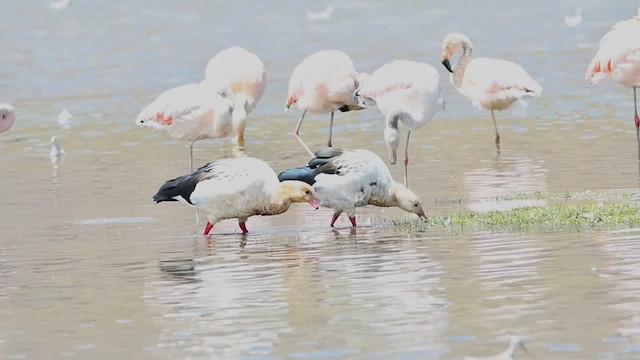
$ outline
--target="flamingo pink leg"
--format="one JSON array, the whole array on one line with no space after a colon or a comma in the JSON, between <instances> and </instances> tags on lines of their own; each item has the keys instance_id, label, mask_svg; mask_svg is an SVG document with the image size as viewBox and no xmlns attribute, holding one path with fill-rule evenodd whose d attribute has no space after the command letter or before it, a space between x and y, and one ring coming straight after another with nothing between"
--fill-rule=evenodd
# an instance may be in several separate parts
<instances>
[{"instance_id":1,"label":"flamingo pink leg","mask_svg":"<svg viewBox=\"0 0 640 360\"><path fill-rule=\"evenodd\" d=\"M492 108L491 113L492 117L495 131L496 136L495 139L495 143L497 150L500 150L500 137L498 129L497 124L494 113L494 111Z\"/></svg>"},{"instance_id":2,"label":"flamingo pink leg","mask_svg":"<svg viewBox=\"0 0 640 360\"><path fill-rule=\"evenodd\" d=\"M407 136L405 148L403 160L404 162L404 184L407 188L408 186L408 165L409 161L408 152L410 135L411 131L410 130L407 132Z\"/></svg>"},{"instance_id":3,"label":"flamingo pink leg","mask_svg":"<svg viewBox=\"0 0 640 360\"><path fill-rule=\"evenodd\" d=\"M635 121L637 140L639 144L640 142L640 118L638 114L637 107L636 87L633 87L634 95L634 121Z\"/></svg>"},{"instance_id":4,"label":"flamingo pink leg","mask_svg":"<svg viewBox=\"0 0 640 360\"><path fill-rule=\"evenodd\" d=\"M330 226L333 227L334 227L334 224L339 217L341 215L342 211L335 211L333 215L332 220Z\"/></svg>"},{"instance_id":5,"label":"flamingo pink leg","mask_svg":"<svg viewBox=\"0 0 640 360\"><path fill-rule=\"evenodd\" d=\"M204 235L209 235L209 233L213 227L213 224L211 222L207 222L204 232Z\"/></svg>"},{"instance_id":6,"label":"flamingo pink leg","mask_svg":"<svg viewBox=\"0 0 640 360\"><path fill-rule=\"evenodd\" d=\"M304 110L301 117L298 122L293 134L294 138L300 143L309 154L313 157L315 156L314 154L304 142L299 135L299 130L300 128L307 110Z\"/></svg>"},{"instance_id":7,"label":"flamingo pink leg","mask_svg":"<svg viewBox=\"0 0 640 360\"><path fill-rule=\"evenodd\" d=\"M349 219L353 227L354 227L358 226L356 224L356 220L355 216L349 216Z\"/></svg>"},{"instance_id":8,"label":"flamingo pink leg","mask_svg":"<svg viewBox=\"0 0 640 360\"><path fill-rule=\"evenodd\" d=\"M243 233L243 234L247 234L249 232L246 227L246 223L241 221L239 223L239 227L240 227Z\"/></svg>"}]
</instances>

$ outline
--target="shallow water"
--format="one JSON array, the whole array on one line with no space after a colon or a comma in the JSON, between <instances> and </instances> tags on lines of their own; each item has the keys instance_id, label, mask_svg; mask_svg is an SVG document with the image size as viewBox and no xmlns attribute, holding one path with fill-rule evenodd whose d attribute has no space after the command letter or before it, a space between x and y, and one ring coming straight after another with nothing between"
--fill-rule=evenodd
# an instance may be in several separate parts
<instances>
[{"instance_id":1,"label":"shallow water","mask_svg":"<svg viewBox=\"0 0 640 360\"><path fill-rule=\"evenodd\" d=\"M350 53L359 69L368 72L393 59L423 60L437 67L442 77L446 106L428 126L412 133L410 183L431 213L454 209L506 209L523 203L489 201L497 196L522 192L638 189L638 150L633 127L632 91L608 83L591 89L582 76L602 34L617 20L631 18L637 5L634 1L602 2L521 2L517 8L507 0L455 6L445 1L417 2L348 1L337 4L330 21L308 21L304 12L322 10L328 2L223 2L219 1L110 3L95 1L74 1L68 9L54 11L46 3L4 2L0 29L7 35L0 51L1 101L14 104L19 118L10 132L0 137L0 229L0 358L286 358L445 359L496 354L505 349L510 335L524 335L530 358L583 358L612 359L640 357L640 271L640 229L519 233L469 232L455 233L413 233L372 227L370 218L406 216L396 209L367 208L357 211L361 227L354 230L343 217L337 230L328 227L331 211L301 205L282 216L249 219L249 236L241 236L234 220L216 225L211 241L202 237L192 210L179 204L154 204L150 199L162 182L187 171L189 148L165 135L132 126L137 112L165 89L201 79L207 60L224 47L239 44L259 53L267 65L269 81L265 95L250 118L245 149L213 141L195 144L197 163L244 154L265 158L276 170L303 164L307 155L289 135L300 111L283 112L289 72L305 55L323 48L340 48ZM501 155L495 152L490 114L475 108L451 88L439 60L440 40L451 30L470 35L477 55L503 57L519 62L545 87L544 96L497 115L504 145ZM335 145L366 148L385 156L380 114L375 109L336 115ZM317 148L326 141L328 116L309 115L302 128L304 139ZM54 167L49 160L50 136L57 135L67 155ZM576 5L584 7L584 22L576 28L566 27L561 16L573 13ZM56 118L64 107L74 114L69 129L58 126ZM395 165L391 171L401 180L402 168Z\"/></svg>"}]
</instances>

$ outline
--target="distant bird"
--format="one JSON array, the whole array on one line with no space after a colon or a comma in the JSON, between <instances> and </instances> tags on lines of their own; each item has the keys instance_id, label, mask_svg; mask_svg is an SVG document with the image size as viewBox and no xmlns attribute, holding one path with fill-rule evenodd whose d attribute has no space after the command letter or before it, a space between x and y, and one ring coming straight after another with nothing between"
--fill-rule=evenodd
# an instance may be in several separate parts
<instances>
[{"instance_id":1,"label":"distant bird","mask_svg":"<svg viewBox=\"0 0 640 360\"><path fill-rule=\"evenodd\" d=\"M58 10L67 8L70 5L71 1L69 0L55 0L50 3L49 6L51 9Z\"/></svg>"},{"instance_id":2,"label":"distant bird","mask_svg":"<svg viewBox=\"0 0 640 360\"><path fill-rule=\"evenodd\" d=\"M640 7L636 16L631 19L616 23L610 31L604 35L600 42L598 50L588 67L586 73L586 78L592 85L596 85L605 79L612 80L617 83L627 87L632 87L634 96L634 120L636 128L637 141L640 143L640 118L638 114L636 87L640 86Z\"/></svg>"},{"instance_id":3,"label":"distant bird","mask_svg":"<svg viewBox=\"0 0 640 360\"><path fill-rule=\"evenodd\" d=\"M408 128L403 159L405 168L404 179L404 185L408 186L408 176L407 165L409 161L408 150L411 131L422 127L429 123L440 107L441 94L440 77L436 69L429 64L410 61L394 61L375 70L362 84L356 94L362 107L375 103L385 118L384 138L389 152L389 164L396 164L397 152L400 141L399 123Z\"/></svg>"},{"instance_id":4,"label":"distant bird","mask_svg":"<svg viewBox=\"0 0 640 360\"><path fill-rule=\"evenodd\" d=\"M215 86L211 84L193 83L174 88L165 92L140 112L136 120L136 125L167 131L173 138L182 139L189 141L191 170L193 170L193 143L199 140L214 138L223 138L229 136L232 130L232 123L233 95L230 89L224 86Z\"/></svg>"},{"instance_id":5,"label":"distant bird","mask_svg":"<svg viewBox=\"0 0 640 360\"><path fill-rule=\"evenodd\" d=\"M329 20L334 10L334 8L332 5L328 5L325 9L319 12L306 12L306 15L307 19L312 20Z\"/></svg>"},{"instance_id":6,"label":"distant bird","mask_svg":"<svg viewBox=\"0 0 640 360\"><path fill-rule=\"evenodd\" d=\"M291 181L279 182L275 173L268 164L261 160L249 157L242 157L216 160L201 167L194 172L168 181L162 186L153 198L156 202L184 200L189 204L206 213L208 220L203 235L208 235L214 224L225 219L237 218L241 229L244 234L248 233L245 223L250 216L259 215L274 215L286 212L292 203L307 202L317 208L314 190L310 185L299 181Z\"/></svg>"},{"instance_id":7,"label":"distant bird","mask_svg":"<svg viewBox=\"0 0 640 360\"><path fill-rule=\"evenodd\" d=\"M11 105L7 104L0 104L0 134L7 132L11 128L15 121L15 113L14 109Z\"/></svg>"},{"instance_id":8,"label":"distant bird","mask_svg":"<svg viewBox=\"0 0 640 360\"><path fill-rule=\"evenodd\" d=\"M567 26L574 27L582 23L583 19L582 15L582 11L583 11L581 7L577 7L575 11L576 11L575 15L569 16L565 15L564 17L564 21Z\"/></svg>"},{"instance_id":9,"label":"distant bird","mask_svg":"<svg viewBox=\"0 0 640 360\"><path fill-rule=\"evenodd\" d=\"M55 166L55 165L59 165L63 158L65 154L65 152L60 146L56 136L52 136L50 141L51 143L51 148L49 154L51 164Z\"/></svg>"},{"instance_id":10,"label":"distant bird","mask_svg":"<svg viewBox=\"0 0 640 360\"><path fill-rule=\"evenodd\" d=\"M285 170L278 175L279 181L298 180L303 181L313 186L319 205L335 209L330 225L333 227L341 213L346 212L352 225L356 227L355 208L367 205L373 205L381 207L398 207L408 212L416 214L421 218L426 217L419 197L405 186L394 181L389 170L382 159L371 151L360 149L343 150L338 148L326 148L315 153L315 158L310 161L307 166Z\"/></svg>"},{"instance_id":11,"label":"distant bird","mask_svg":"<svg viewBox=\"0 0 640 360\"><path fill-rule=\"evenodd\" d=\"M228 84L233 93L234 108L232 113L233 125L239 146L244 144L244 133L246 125L246 117L256 106L263 94L266 86L266 74L265 65L257 55L241 47L235 46L221 51L210 60L206 68L204 83L222 84Z\"/></svg>"},{"instance_id":12,"label":"distant bird","mask_svg":"<svg viewBox=\"0 0 640 360\"><path fill-rule=\"evenodd\" d=\"M473 46L468 37L459 33L450 33L442 41L442 63L451 74L451 82L458 92L468 97L476 107L490 110L495 130L495 144L498 150L500 149L500 137L493 110L504 110L516 101L526 96L539 96L544 88L531 78L521 66L513 62L499 59L482 57L472 58ZM460 50L464 51L452 69L449 59Z\"/></svg>"},{"instance_id":13,"label":"distant bird","mask_svg":"<svg viewBox=\"0 0 640 360\"><path fill-rule=\"evenodd\" d=\"M517 349L521 349L526 352L528 352L525 346L522 338L517 336L512 336L510 340L510 344L508 348L504 351L498 354L490 356L482 357L465 357L464 360L515 360L515 354Z\"/></svg>"},{"instance_id":14,"label":"distant bird","mask_svg":"<svg viewBox=\"0 0 640 360\"><path fill-rule=\"evenodd\" d=\"M65 108L63 108L58 116L57 120L59 125L64 128L65 128L69 127L70 123L70 119L74 116Z\"/></svg>"},{"instance_id":15,"label":"distant bird","mask_svg":"<svg viewBox=\"0 0 640 360\"><path fill-rule=\"evenodd\" d=\"M288 94L285 111L295 104L303 112L294 131L294 136L312 157L313 153L299 136L299 131L305 115L309 111L315 113L331 113L327 146L332 147L332 133L334 112L338 110L342 112L361 109L354 93L359 86L359 80L360 76L356 70L352 59L342 51L334 50L323 50L310 55L297 65L292 74L289 83Z\"/></svg>"}]
</instances>

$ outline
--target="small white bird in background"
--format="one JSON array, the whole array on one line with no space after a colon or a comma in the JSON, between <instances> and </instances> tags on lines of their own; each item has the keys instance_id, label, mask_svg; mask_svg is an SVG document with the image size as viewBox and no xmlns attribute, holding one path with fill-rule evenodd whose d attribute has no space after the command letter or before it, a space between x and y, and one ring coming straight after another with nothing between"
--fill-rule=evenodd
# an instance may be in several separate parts
<instances>
[{"instance_id":1,"label":"small white bird in background","mask_svg":"<svg viewBox=\"0 0 640 360\"><path fill-rule=\"evenodd\" d=\"M385 119L384 139L389 151L389 164L395 164L400 140L399 124L401 124L407 128L406 142L403 156L404 168L404 185L408 187L408 172L407 167L409 160L408 152L410 136L412 130L421 128L430 122L440 107L441 94L440 77L436 69L432 66L425 63L410 61L395 61L380 67L364 80L356 93L361 106L365 107L369 104L375 103Z\"/></svg>"},{"instance_id":2,"label":"small white bird in background","mask_svg":"<svg viewBox=\"0 0 640 360\"><path fill-rule=\"evenodd\" d=\"M624 86L633 88L634 102L634 121L636 128L637 141L640 145L640 118L638 114L637 105L636 87L640 86L640 8L638 8L637 15L629 20L621 21L615 24L610 31L603 36L600 42L598 51L590 63L586 72L586 78L592 85L596 85L603 80L611 80Z\"/></svg>"},{"instance_id":3,"label":"small white bird in background","mask_svg":"<svg viewBox=\"0 0 640 360\"><path fill-rule=\"evenodd\" d=\"M294 131L294 137L312 157L314 154L299 136L299 131L305 115L308 111L321 114L330 113L329 135L327 144L328 148L332 146L332 136L334 117L334 112L338 110L344 112L363 109L359 104L355 94L356 90L359 86L361 76L356 70L352 59L344 52L337 50L323 50L312 54L305 58L295 67L290 78L285 111L295 104L303 112Z\"/></svg>"},{"instance_id":4,"label":"small white bird in background","mask_svg":"<svg viewBox=\"0 0 640 360\"><path fill-rule=\"evenodd\" d=\"M521 66L513 62L500 59L482 57L472 58L473 46L468 37L459 33L450 33L442 41L442 63L451 74L450 80L458 92L469 98L476 107L490 110L492 116L495 132L495 144L498 151L500 150L500 137L493 110L504 110L520 99L527 96L539 96L543 90L542 86L535 81ZM461 49L462 54L453 68L449 59Z\"/></svg>"},{"instance_id":5,"label":"small white bird in background","mask_svg":"<svg viewBox=\"0 0 640 360\"><path fill-rule=\"evenodd\" d=\"M134 122L137 126L153 128L166 131L172 138L189 140L191 169L193 172L193 142L206 139L223 138L229 136L232 131L232 125L233 93L228 86L218 86L208 83L192 83L171 89L163 93L155 100L141 111Z\"/></svg>"},{"instance_id":6,"label":"small white bird in background","mask_svg":"<svg viewBox=\"0 0 640 360\"><path fill-rule=\"evenodd\" d=\"M65 108L63 108L59 114L57 119L58 123L61 127L66 128L70 127L70 119L74 116Z\"/></svg>"},{"instance_id":7,"label":"small white bird in background","mask_svg":"<svg viewBox=\"0 0 640 360\"><path fill-rule=\"evenodd\" d=\"M56 166L60 164L65 154L65 152L60 146L56 136L52 136L50 141L51 143L51 148L49 154L50 160L52 165Z\"/></svg>"},{"instance_id":8,"label":"small white bird in background","mask_svg":"<svg viewBox=\"0 0 640 360\"><path fill-rule=\"evenodd\" d=\"M355 208L370 205L385 207L397 207L408 212L416 214L420 218L426 217L419 197L404 185L394 181L390 172L382 159L371 151L362 149L352 149L326 148L316 152L314 159L310 160L307 166L289 169L282 172L277 176L280 181L295 180L302 181L313 186L319 205L335 209L330 225L332 228L341 213L346 212L353 227L356 227Z\"/></svg>"},{"instance_id":9,"label":"small white bird in background","mask_svg":"<svg viewBox=\"0 0 640 360\"><path fill-rule=\"evenodd\" d=\"M307 19L312 20L326 20L330 19L332 14L334 10L334 6L330 5L328 5L325 9L319 12L306 12L306 15Z\"/></svg>"},{"instance_id":10,"label":"small white bird in background","mask_svg":"<svg viewBox=\"0 0 640 360\"><path fill-rule=\"evenodd\" d=\"M582 15L582 11L583 11L581 7L577 7L575 15L569 16L565 15L564 17L564 21L566 25L570 27L574 27L582 23L583 19Z\"/></svg>"},{"instance_id":11,"label":"small white bird in background","mask_svg":"<svg viewBox=\"0 0 640 360\"><path fill-rule=\"evenodd\" d=\"M232 116L233 127L235 131L238 145L244 145L244 133L246 125L246 117L256 106L263 94L266 86L266 73L265 66L261 59L255 54L235 45L234 47L221 51L208 62L203 83L224 84L228 84L233 93L233 98L234 106Z\"/></svg>"},{"instance_id":12,"label":"small white bird in background","mask_svg":"<svg viewBox=\"0 0 640 360\"><path fill-rule=\"evenodd\" d=\"M65 9L66 8L70 5L71 1L72 0L55 0L57 1L52 1L49 5L50 9L57 10Z\"/></svg>"},{"instance_id":13,"label":"small white bird in background","mask_svg":"<svg viewBox=\"0 0 640 360\"><path fill-rule=\"evenodd\" d=\"M526 353L528 353L528 351L524 345L524 341L522 337L516 336L511 336L509 347L504 351L498 354L490 356L480 357L465 357L464 360L515 360L515 356L516 350L521 349Z\"/></svg>"},{"instance_id":14,"label":"small white bird in background","mask_svg":"<svg viewBox=\"0 0 640 360\"><path fill-rule=\"evenodd\" d=\"M7 132L11 128L15 121L15 113L14 109L11 105L7 104L0 104L0 134Z\"/></svg>"}]
</instances>

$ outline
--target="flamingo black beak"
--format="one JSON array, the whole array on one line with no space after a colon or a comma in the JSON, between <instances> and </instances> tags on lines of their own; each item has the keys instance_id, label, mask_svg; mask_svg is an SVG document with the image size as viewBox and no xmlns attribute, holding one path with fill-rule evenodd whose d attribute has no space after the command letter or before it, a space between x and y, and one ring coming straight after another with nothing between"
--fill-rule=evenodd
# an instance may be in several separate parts
<instances>
[{"instance_id":1,"label":"flamingo black beak","mask_svg":"<svg viewBox=\"0 0 640 360\"><path fill-rule=\"evenodd\" d=\"M451 67L451 65L448 58L444 58L446 59L442 60L442 63L445 67L450 73L453 73L453 71Z\"/></svg>"}]
</instances>

